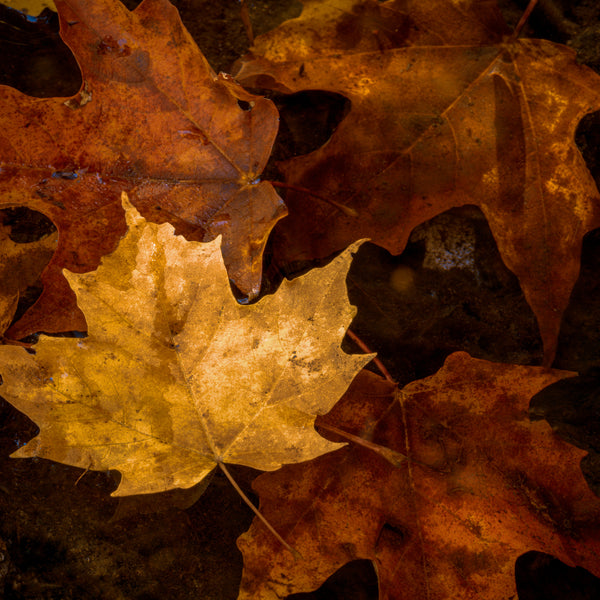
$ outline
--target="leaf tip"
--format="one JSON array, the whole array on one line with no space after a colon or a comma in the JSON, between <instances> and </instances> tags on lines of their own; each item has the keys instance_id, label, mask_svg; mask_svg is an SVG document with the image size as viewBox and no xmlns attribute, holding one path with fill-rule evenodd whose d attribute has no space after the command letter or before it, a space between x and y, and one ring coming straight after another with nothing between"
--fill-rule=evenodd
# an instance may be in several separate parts
<instances>
[{"instance_id":1,"label":"leaf tip","mask_svg":"<svg viewBox=\"0 0 600 600\"><path fill-rule=\"evenodd\" d=\"M128 229L130 229L144 220L142 216L129 199L128 195L125 191L121 191L121 203L123 208L125 212L125 216Z\"/></svg>"},{"instance_id":2,"label":"leaf tip","mask_svg":"<svg viewBox=\"0 0 600 600\"><path fill-rule=\"evenodd\" d=\"M364 243L372 241L369 239L371 238L363 238L359 240L358 240L350 245L348 248L349 248L351 252L356 251L357 251L359 247L363 245Z\"/></svg>"},{"instance_id":3,"label":"leaf tip","mask_svg":"<svg viewBox=\"0 0 600 600\"><path fill-rule=\"evenodd\" d=\"M371 242L369 238L363 238L352 243L348 245L344 251L340 255L340 257L343 257L350 263L362 245L367 242Z\"/></svg>"}]
</instances>

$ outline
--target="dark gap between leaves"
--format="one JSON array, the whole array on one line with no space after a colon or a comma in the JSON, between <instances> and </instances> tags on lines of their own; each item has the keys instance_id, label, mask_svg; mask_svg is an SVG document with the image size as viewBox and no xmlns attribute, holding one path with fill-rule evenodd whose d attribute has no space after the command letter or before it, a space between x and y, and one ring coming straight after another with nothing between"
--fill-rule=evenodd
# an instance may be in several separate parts
<instances>
[{"instance_id":1,"label":"dark gap between leaves","mask_svg":"<svg viewBox=\"0 0 600 600\"><path fill-rule=\"evenodd\" d=\"M56 228L50 219L43 214L25 207L9 207L0 210L0 222L4 227L11 228L8 236L10 240L19 244L25 244L38 241L55 232ZM39 279L20 292L18 303L12 322L16 322L37 300L42 292L42 285ZM4 275L10 277L10 272Z\"/></svg>"},{"instance_id":2,"label":"dark gap between leaves","mask_svg":"<svg viewBox=\"0 0 600 600\"><path fill-rule=\"evenodd\" d=\"M572 291L569 303L563 315L559 335L557 352L553 367L561 369L582 372L594 366L600 366L600 276L600 229L589 231L583 238L580 264L581 264L579 277Z\"/></svg>"},{"instance_id":3,"label":"dark gap between leaves","mask_svg":"<svg viewBox=\"0 0 600 600\"><path fill-rule=\"evenodd\" d=\"M466 206L445 212L415 228L403 253L396 257L371 242L361 246L351 266L347 280L350 300L359 310L350 328L371 348L377 351L380 358L400 385L435 373L448 355L457 350L463 350L478 358L515 364L539 364L541 357L541 342L536 320L523 295L518 281L503 263L484 215L476 206ZM346 342L342 347L347 352L359 351Z\"/></svg>"},{"instance_id":4,"label":"dark gap between leaves","mask_svg":"<svg viewBox=\"0 0 600 600\"><path fill-rule=\"evenodd\" d=\"M371 561L365 560L356 560L348 563L339 569L327 579L318 590L310 593L299 593L288 596L286 600L379 600L377 575Z\"/></svg>"},{"instance_id":5,"label":"dark gap between leaves","mask_svg":"<svg viewBox=\"0 0 600 600\"><path fill-rule=\"evenodd\" d=\"M531 551L522 555L517 559L515 566L515 576L519 600L591 600L597 600L600 596L600 580L585 569L580 567L569 567L556 558L544 553Z\"/></svg>"}]
</instances>

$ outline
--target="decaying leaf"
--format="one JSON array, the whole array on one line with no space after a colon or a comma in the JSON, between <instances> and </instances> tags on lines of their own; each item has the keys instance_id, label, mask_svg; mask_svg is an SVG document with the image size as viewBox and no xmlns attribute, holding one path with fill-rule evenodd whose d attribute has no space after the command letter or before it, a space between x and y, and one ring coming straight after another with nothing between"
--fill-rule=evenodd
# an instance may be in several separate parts
<instances>
[{"instance_id":1,"label":"decaying leaf","mask_svg":"<svg viewBox=\"0 0 600 600\"><path fill-rule=\"evenodd\" d=\"M304 560L295 562L255 519L249 531L238 539L245 566L239 600L277 600L295 592L312 591L343 564L356 559L372 559L379 577L380 600L471 600L516 598L514 562L522 553L534 550L550 554L571 566L579 565L600 576L600 500L588 488L578 465L585 453L558 438L547 423L528 418L529 398L547 385L574 373L478 361L463 352L451 355L439 373L398 390L393 385L366 371L358 376L343 399L316 424L331 425L412 459L397 467L370 450L353 445L305 464L285 466L279 472L259 476L253 485L260 498L260 510L285 539L303 554Z\"/></svg>"},{"instance_id":2,"label":"decaying leaf","mask_svg":"<svg viewBox=\"0 0 600 600\"><path fill-rule=\"evenodd\" d=\"M561 319L579 272L579 259L582 235L600 225L600 195L573 138L576 127L584 114L600 109L600 77L589 68L576 64L574 50L543 40L512 40L494 1L406 0L303 0L303 14L258 38L235 76L240 82L290 93L316 89L339 93L351 100L351 110L327 143L315 152L282 163L287 183L312 190L359 213L356 218L300 192L290 191L285 199L291 215L275 229L274 252L281 262L326 256L365 236L397 255L402 252L414 227L452 207L474 203L484 212L506 265L518 276L526 298L538 320L548 365L554 356Z\"/></svg>"},{"instance_id":3,"label":"decaying leaf","mask_svg":"<svg viewBox=\"0 0 600 600\"><path fill-rule=\"evenodd\" d=\"M176 487L187 488L201 481L220 462L241 464L264 470L278 469L281 464L307 460L339 447L314 432L314 417L329 410L371 356L345 354L339 347L355 311L347 299L345 279L353 247L347 250L326 267L282 284L277 293L248 306L238 304L231 291L217 240L203 244L174 236L171 224L155 225L144 220L130 204L125 215L130 229L114 253L103 258L97 271L84 274L65 272L88 322L87 339L41 337L33 357L22 348L0 347L2 396L40 425L40 434L12 456L21 457L39 456L83 468L120 470L122 479L116 495L158 492Z\"/></svg>"},{"instance_id":4,"label":"decaying leaf","mask_svg":"<svg viewBox=\"0 0 600 600\"><path fill-rule=\"evenodd\" d=\"M56 4L60 17L61 37L74 52L84 80L79 94L70 98L34 98L0 85L0 204L24 205L44 213L54 222L60 233L59 247L43 276L44 292L34 307L9 331L14 338L36 331L58 332L84 328L85 323L61 270L65 267L78 273L93 270L103 255L113 250L125 229L120 203L121 190L126 190L143 215L158 223L169 221L189 239L208 241L222 233L224 258L231 278L241 290L253 298L260 288L263 248L271 228L285 213L285 206L270 184L258 179L267 161L278 126L277 110L269 100L249 94L228 76L215 74L182 24L175 7L167 0L145 0L132 12L116 0L58 0Z\"/></svg>"}]
</instances>

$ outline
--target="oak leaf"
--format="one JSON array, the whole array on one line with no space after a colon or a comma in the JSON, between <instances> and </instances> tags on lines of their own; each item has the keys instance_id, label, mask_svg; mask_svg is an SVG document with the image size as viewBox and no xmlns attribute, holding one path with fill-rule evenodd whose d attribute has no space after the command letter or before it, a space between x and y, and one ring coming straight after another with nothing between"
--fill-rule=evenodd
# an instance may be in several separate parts
<instances>
[{"instance_id":1,"label":"oak leaf","mask_svg":"<svg viewBox=\"0 0 600 600\"><path fill-rule=\"evenodd\" d=\"M516 598L514 562L525 551L541 551L600 575L600 500L589 490L578 465L584 453L558 438L547 423L528 419L530 397L548 384L573 374L569 372L486 362L462 352L451 355L438 373L400 389L369 372L362 372L329 414L316 420L318 426L333 426L378 445L389 457L406 455L411 461L394 465L375 452L354 444L308 463L286 466L276 473L259 475L253 485L260 498L260 510L285 539L302 553L304 561L294 561L255 519L249 531L237 539L245 560L240 599L275 600L293 593L314 590L341 566L354 559L371 559L379 578L380 600L470 600Z\"/></svg>"},{"instance_id":2,"label":"oak leaf","mask_svg":"<svg viewBox=\"0 0 600 600\"><path fill-rule=\"evenodd\" d=\"M340 93L351 101L351 109L325 145L310 154L285 161L281 166L288 184L309 189L358 213L357 218L300 192L289 191L286 197L290 215L274 230L274 252L280 263L326 256L365 236L395 254L402 253L413 228L452 207L474 203L485 213L504 262L517 276L538 322L548 365L554 356L561 317L579 273L579 259L582 235L600 225L600 195L574 140L575 129L584 115L600 108L600 77L588 68L576 63L574 50L545 40L513 40L494 1L406 0L305 0L302 15L257 38L250 53L242 60L235 78L245 84L292 93L311 89Z\"/></svg>"},{"instance_id":3,"label":"oak leaf","mask_svg":"<svg viewBox=\"0 0 600 600\"><path fill-rule=\"evenodd\" d=\"M125 228L120 203L121 190L126 190L145 217L157 222L171 221L187 238L208 241L222 233L224 255L229 274L240 290L252 297L260 288L263 246L274 223L286 213L283 203L270 184L258 179L267 161L278 127L278 113L271 101L248 93L225 74L216 75L184 27L174 6L166 0L145 0L131 13L117 0L57 0L61 37L73 52L81 69L83 84L74 98L31 98L10 87L0 86L0 205L23 205L43 213L54 222L60 233L58 250L43 275L44 290L36 305L9 331L16 338L39 330L50 332L83 329L86 324L61 270L65 267L76 272L90 271L98 265L101 257L114 249Z\"/></svg>"},{"instance_id":4,"label":"oak leaf","mask_svg":"<svg viewBox=\"0 0 600 600\"><path fill-rule=\"evenodd\" d=\"M2 396L40 425L40 434L11 456L20 457L38 456L91 470L118 469L123 476L115 495L150 493L175 488L187 488L203 480L218 463L236 463L264 470L278 469L282 463L303 461L340 447L317 434L313 427L315 416L328 411L372 355L346 355L339 347L355 311L347 299L345 280L354 245L326 267L282 284L277 293L249 306L239 304L232 294L220 251L220 238L204 244L173 235L173 226L148 223L130 204L125 212L129 230L114 253L103 258L98 270L85 274L65 273L89 324L87 339L40 337L33 356L21 347L0 347Z\"/></svg>"}]
</instances>

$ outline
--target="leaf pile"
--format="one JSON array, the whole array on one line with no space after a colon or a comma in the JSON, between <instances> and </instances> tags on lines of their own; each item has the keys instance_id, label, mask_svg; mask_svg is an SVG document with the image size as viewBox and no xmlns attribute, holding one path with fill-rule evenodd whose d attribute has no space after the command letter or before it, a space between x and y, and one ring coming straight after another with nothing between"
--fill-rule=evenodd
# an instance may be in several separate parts
<instances>
[{"instance_id":1,"label":"leaf pile","mask_svg":"<svg viewBox=\"0 0 600 600\"><path fill-rule=\"evenodd\" d=\"M131 12L117 0L56 0L61 36L76 57L83 77L80 91L70 98L35 98L0 85L0 208L23 207L44 213L58 232L27 244L15 244L9 224L0 229L0 330L7 344L0 346L0 391L7 401L34 420L40 432L25 445L13 439L13 457L39 457L90 471L119 471L117 496L146 495L145 512L157 493L189 489L194 500L217 466L231 479L226 463L267 471L253 481L261 512L297 553L289 552L258 517L237 542L245 560L239 600L282 600L291 594L314 591L344 565L362 558L376 566L380 600L516 599L515 562L527 552L542 552L600 577L600 501L581 474L580 463L594 464L594 439L582 451L558 437L561 417L593 439L594 423L581 424L561 399L576 373L551 368L563 315L579 273L581 239L600 224L599 192L573 138L583 116L600 108L600 76L577 62L574 50L550 41L518 38L507 26L494 0L304 0L301 15L258 37L236 66L236 77L213 71L168 0L144 0ZM414 229L451 209L470 205L481 208L506 266L515 274L538 323L544 347L544 366L501 364L454 351L438 372L399 387L379 363L386 380L362 368L375 357L349 328L357 310L349 303L345 280L353 257L365 238L397 255L403 252ZM314 151L279 163L286 205L268 181L260 181L278 132L278 109L255 88L286 94L324 92L342 95L351 105L328 141ZM475 236L453 235L441 219L426 239L423 262L476 245ZM268 271L332 259L260 297L264 258ZM16 303L42 271L43 294L23 315ZM22 534L0 526L1 554L16 554ZM389 276L397 290L416 286L409 267ZM5 568L0 559L0 584L18 588L17 565ZM553 383L558 403L528 405ZM19 496L9 477L0 487L0 504ZM365 352L352 355L341 349L347 333ZM183 597L198 597L195 579L186 575ZM132 520L144 502L119 511ZM595 415L590 394L580 403L588 415ZM80 337L42 335L80 330ZM236 301L231 283L247 298ZM448 270L465 267L453 257Z\"/></svg>"}]
</instances>

